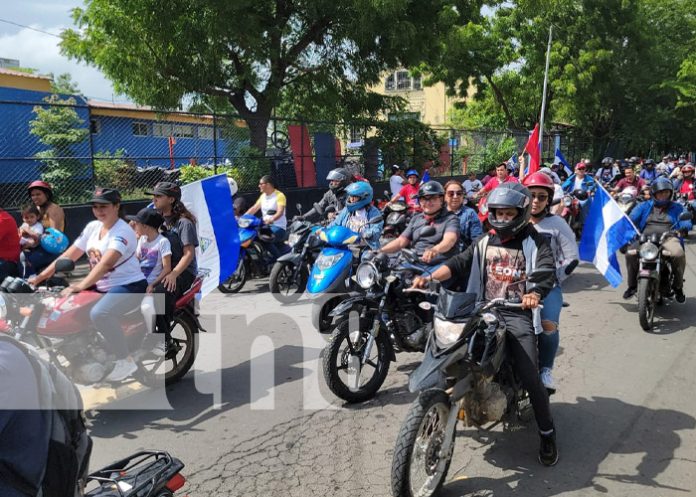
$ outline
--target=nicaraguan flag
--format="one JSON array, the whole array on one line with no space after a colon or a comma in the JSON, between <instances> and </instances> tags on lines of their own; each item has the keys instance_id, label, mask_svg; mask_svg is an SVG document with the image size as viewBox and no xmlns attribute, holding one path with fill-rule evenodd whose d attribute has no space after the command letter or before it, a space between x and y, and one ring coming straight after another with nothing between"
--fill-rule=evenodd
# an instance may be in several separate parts
<instances>
[{"instance_id":1,"label":"nicaraguan flag","mask_svg":"<svg viewBox=\"0 0 696 497\"><path fill-rule=\"evenodd\" d=\"M573 172L573 171L569 164L561 152L559 148L556 148L555 153L555 158L554 163L559 164L559 163L563 165L565 171L569 176L574 173Z\"/></svg>"},{"instance_id":2,"label":"nicaraguan flag","mask_svg":"<svg viewBox=\"0 0 696 497\"><path fill-rule=\"evenodd\" d=\"M622 278L616 253L619 248L631 241L639 232L633 223L621 210L618 205L604 188L599 184L583 228L581 241L579 245L579 254L581 260L593 263L599 271L613 287L617 287L622 282Z\"/></svg>"},{"instance_id":3,"label":"nicaraguan flag","mask_svg":"<svg viewBox=\"0 0 696 497\"><path fill-rule=\"evenodd\" d=\"M518 157L516 153L513 153L509 160L507 162L508 167L512 169L513 171L517 171L519 166Z\"/></svg>"},{"instance_id":4,"label":"nicaraguan flag","mask_svg":"<svg viewBox=\"0 0 696 497\"><path fill-rule=\"evenodd\" d=\"M239 252L239 242L238 229L234 213L231 191L225 173L214 176L182 186L182 200L188 209L196 216L199 245L197 249L197 260L199 271L209 273L204 280L201 293L205 296L223 282L235 271Z\"/></svg>"}]
</instances>

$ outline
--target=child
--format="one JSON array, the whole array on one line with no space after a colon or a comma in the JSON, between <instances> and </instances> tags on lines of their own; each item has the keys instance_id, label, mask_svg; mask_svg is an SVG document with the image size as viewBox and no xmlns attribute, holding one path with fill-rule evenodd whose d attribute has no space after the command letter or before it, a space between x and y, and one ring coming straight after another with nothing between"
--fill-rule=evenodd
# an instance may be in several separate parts
<instances>
[{"instance_id":1,"label":"child","mask_svg":"<svg viewBox=\"0 0 696 497\"><path fill-rule=\"evenodd\" d=\"M35 205L29 205L22 210L22 214L23 224L19 227L20 244L21 250L29 250L35 248L39 245L40 239L44 231L44 227L39 221L40 213Z\"/></svg>"},{"instance_id":2,"label":"child","mask_svg":"<svg viewBox=\"0 0 696 497\"><path fill-rule=\"evenodd\" d=\"M164 222L164 218L154 209L144 208L134 216L127 216L128 220L134 223L134 227L138 240L135 256L140 262L140 266L148 284L146 294L165 293L164 287L160 284L167 274L171 272L171 265L172 253L170 241L159 233L159 229ZM152 353L159 356L164 356L166 352L165 341L159 340ZM157 313L157 330L168 329L168 323L161 322L164 315L161 311Z\"/></svg>"}]
</instances>

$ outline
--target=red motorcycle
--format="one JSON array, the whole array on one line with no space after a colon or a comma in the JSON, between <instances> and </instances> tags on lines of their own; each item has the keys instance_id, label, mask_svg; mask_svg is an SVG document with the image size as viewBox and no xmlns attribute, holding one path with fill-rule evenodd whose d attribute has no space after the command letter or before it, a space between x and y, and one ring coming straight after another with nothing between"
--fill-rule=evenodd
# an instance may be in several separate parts
<instances>
[{"instance_id":1,"label":"red motorcycle","mask_svg":"<svg viewBox=\"0 0 696 497\"><path fill-rule=\"evenodd\" d=\"M90 385L101 382L109 373L112 368L114 357L108 354L104 338L91 322L90 311L104 294L94 291L85 291L63 297L59 294L66 284L43 287L36 289L23 279L9 277L0 286L0 331L13 334L16 338L46 351L52 362L62 370L76 383ZM154 343L161 335L156 337L151 334L153 323L147 323L139 305L123 316L121 324L132 358L139 367L134 377L149 386L174 383L184 376L193 365L197 351L197 334L202 328L194 312L193 305L195 296L202 286L203 279L200 275L176 303L170 343L165 356L159 357L153 353ZM56 272L71 272L74 268L74 263L68 259L59 259L56 263Z\"/></svg>"},{"instance_id":2,"label":"red motorcycle","mask_svg":"<svg viewBox=\"0 0 696 497\"><path fill-rule=\"evenodd\" d=\"M561 215L574 232L577 239L580 239L582 231L582 226L580 223L580 219L581 201L585 201L589 198L588 193L580 189L578 189L569 194L564 195L563 202L564 207Z\"/></svg>"}]
</instances>

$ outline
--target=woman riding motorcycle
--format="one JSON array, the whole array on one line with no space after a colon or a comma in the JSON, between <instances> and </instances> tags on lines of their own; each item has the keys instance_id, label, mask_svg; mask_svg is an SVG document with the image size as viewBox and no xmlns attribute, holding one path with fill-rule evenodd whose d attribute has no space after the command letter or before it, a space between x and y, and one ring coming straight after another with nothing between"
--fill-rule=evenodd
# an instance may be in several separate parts
<instances>
[{"instance_id":1,"label":"woman riding motorcycle","mask_svg":"<svg viewBox=\"0 0 696 497\"><path fill-rule=\"evenodd\" d=\"M93 324L103 335L116 359L115 367L107 377L106 381L120 381L132 375L138 368L130 355L126 340L120 322L121 317L139 305L147 287L147 283L135 254L137 243L135 232L131 228L121 217L121 197L119 191L112 189L97 189L91 200L93 213L97 220L89 222L72 246L58 257L77 261L82 255L87 254L90 267L88 275L80 281L72 284L61 292L63 296L93 288L105 294L91 310L90 315ZM51 277L55 272L55 262L51 264L37 276L30 279L30 283L36 285Z\"/></svg>"},{"instance_id":2,"label":"woman riding motorcycle","mask_svg":"<svg viewBox=\"0 0 696 497\"><path fill-rule=\"evenodd\" d=\"M361 235L361 238L369 245L371 249L379 249L380 243L380 237L384 223L383 221L373 224L368 223L382 214L377 208L371 205L373 197L373 190L370 184L366 182L360 181L350 184L346 189L347 198L346 205L328 227L337 226L344 226Z\"/></svg>"}]
</instances>

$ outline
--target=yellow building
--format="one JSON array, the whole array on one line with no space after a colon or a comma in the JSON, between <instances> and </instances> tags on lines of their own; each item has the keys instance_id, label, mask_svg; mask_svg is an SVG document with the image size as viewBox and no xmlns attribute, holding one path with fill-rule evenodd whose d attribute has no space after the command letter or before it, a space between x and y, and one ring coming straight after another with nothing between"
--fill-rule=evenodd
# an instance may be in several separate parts
<instances>
[{"instance_id":1,"label":"yellow building","mask_svg":"<svg viewBox=\"0 0 696 497\"><path fill-rule=\"evenodd\" d=\"M456 102L460 102L463 98L447 96L445 84L441 82L425 87L420 76L412 77L409 71L404 69L400 69L386 75L380 84L371 89L385 95L402 97L408 102L406 112L395 115L386 116L390 119L407 118L413 118L426 124L434 126L443 126L447 123L449 112ZM467 98L471 98L474 90L470 87Z\"/></svg>"},{"instance_id":2,"label":"yellow building","mask_svg":"<svg viewBox=\"0 0 696 497\"><path fill-rule=\"evenodd\" d=\"M47 76L20 71L7 68L0 68L0 87L7 88L26 90L44 92L50 92L52 80Z\"/></svg>"}]
</instances>

